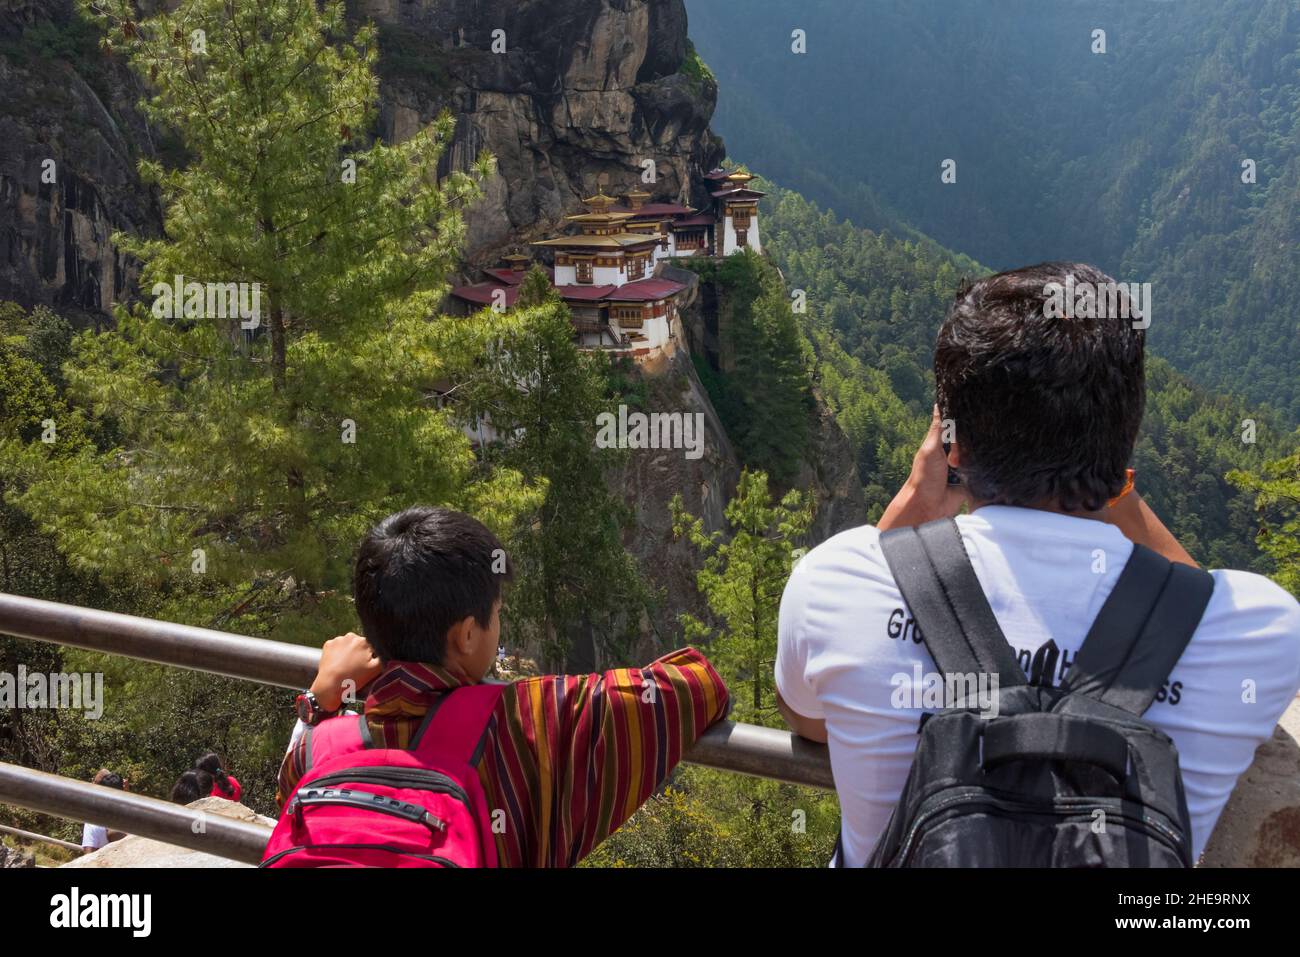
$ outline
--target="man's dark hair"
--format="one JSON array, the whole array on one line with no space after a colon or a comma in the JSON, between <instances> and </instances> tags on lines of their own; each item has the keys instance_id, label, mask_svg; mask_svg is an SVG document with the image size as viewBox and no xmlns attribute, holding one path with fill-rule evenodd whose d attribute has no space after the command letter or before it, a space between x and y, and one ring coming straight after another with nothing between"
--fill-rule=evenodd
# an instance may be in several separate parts
<instances>
[{"instance_id":1,"label":"man's dark hair","mask_svg":"<svg viewBox=\"0 0 1300 957\"><path fill-rule=\"evenodd\" d=\"M389 516L373 528L361 542L355 565L354 598L365 635L379 659L443 663L448 629L470 615L484 628L491 622L492 609L512 573L499 540L481 523L466 514L444 508L420 506Z\"/></svg>"},{"instance_id":2,"label":"man's dark hair","mask_svg":"<svg viewBox=\"0 0 1300 957\"><path fill-rule=\"evenodd\" d=\"M1124 317L1101 296L1095 318L1050 316L1051 283L1066 288L1087 282L1101 289L1115 282L1091 265L1050 261L962 284L938 335L934 359L937 398L942 418L953 420L964 482L976 500L1024 507L1051 502L1068 511L1097 510L1121 491L1144 410L1144 331L1132 327L1138 316Z\"/></svg>"},{"instance_id":3,"label":"man's dark hair","mask_svg":"<svg viewBox=\"0 0 1300 957\"><path fill-rule=\"evenodd\" d=\"M119 773L110 772L99 777L97 783L100 785L121 790L124 789L124 780Z\"/></svg>"}]
</instances>

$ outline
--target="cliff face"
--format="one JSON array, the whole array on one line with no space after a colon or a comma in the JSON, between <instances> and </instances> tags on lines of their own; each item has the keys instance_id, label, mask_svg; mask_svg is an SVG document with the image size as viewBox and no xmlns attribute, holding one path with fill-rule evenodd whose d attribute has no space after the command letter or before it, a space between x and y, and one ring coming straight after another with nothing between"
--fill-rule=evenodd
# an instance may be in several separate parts
<instances>
[{"instance_id":1,"label":"cliff face","mask_svg":"<svg viewBox=\"0 0 1300 957\"><path fill-rule=\"evenodd\" d=\"M141 184L135 168L140 156L155 154L149 131L133 104L142 96L137 80L122 63L100 55L94 33L73 16L71 0L10 0L0 18L0 90L4 90L0 118L0 299L52 306L75 321L97 322L129 291L137 269L109 243L112 232L155 233L161 231L161 211L153 194Z\"/></svg>"},{"instance_id":2,"label":"cliff face","mask_svg":"<svg viewBox=\"0 0 1300 957\"><path fill-rule=\"evenodd\" d=\"M358 0L355 12L379 25L384 93L381 134L400 140L447 108L458 118L455 140L443 162L463 168L485 149L497 157L500 172L469 216L469 258L480 259L506 243L535 238L558 229L563 216L580 210L580 198L593 194L603 173L612 192L640 182L647 162L653 162L655 181L643 186L658 199L702 203L708 199L698 175L721 162L724 147L708 128L716 100L716 86L682 71L687 59L687 22L683 0Z\"/></svg>"},{"instance_id":3,"label":"cliff face","mask_svg":"<svg viewBox=\"0 0 1300 957\"><path fill-rule=\"evenodd\" d=\"M713 83L680 72L688 49L683 0L353 0L349 13L380 27L381 136L402 140L446 108L457 118L456 135L442 162L463 169L485 149L497 156L499 172L468 216L470 260L483 262L505 245L556 230L605 174L611 191L639 182L647 160L654 163L655 182L645 186L657 197L703 203L708 196L691 184L723 158L723 146L708 128L716 98ZM144 91L120 58L102 55L93 29L74 11L72 0L9 0L0 18L0 89L5 90L0 119L0 298L47 304L81 317L102 319L129 291L136 271L109 243L113 231L156 234L161 230L161 209L135 173L138 158L157 154L153 136L135 106ZM42 183L43 161L54 159L54 183Z\"/></svg>"}]
</instances>

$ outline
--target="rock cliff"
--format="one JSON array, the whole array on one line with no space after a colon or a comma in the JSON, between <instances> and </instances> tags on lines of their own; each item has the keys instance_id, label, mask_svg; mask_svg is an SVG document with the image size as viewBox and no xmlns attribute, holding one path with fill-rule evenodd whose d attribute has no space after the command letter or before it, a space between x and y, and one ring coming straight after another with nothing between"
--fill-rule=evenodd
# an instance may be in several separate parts
<instances>
[{"instance_id":1,"label":"rock cliff","mask_svg":"<svg viewBox=\"0 0 1300 957\"><path fill-rule=\"evenodd\" d=\"M708 129L718 92L712 82L687 73L687 22L683 0L394 0L358 0L355 12L379 25L384 89L381 134L400 140L447 108L458 118L455 139L443 162L463 168L485 148L498 159L499 173L469 217L469 253L472 259L517 239L531 239L557 229L564 215L580 210L580 199L594 192L603 173L613 191L639 182L648 161L653 163L655 182L644 187L659 199L703 203L708 199L698 177L723 159L723 143Z\"/></svg>"}]
</instances>

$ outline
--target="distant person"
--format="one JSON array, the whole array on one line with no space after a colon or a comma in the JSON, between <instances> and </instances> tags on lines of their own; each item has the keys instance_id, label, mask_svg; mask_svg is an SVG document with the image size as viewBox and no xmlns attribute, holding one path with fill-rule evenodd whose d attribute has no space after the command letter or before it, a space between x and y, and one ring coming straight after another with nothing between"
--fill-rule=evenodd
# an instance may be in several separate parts
<instances>
[{"instance_id":1,"label":"distant person","mask_svg":"<svg viewBox=\"0 0 1300 957\"><path fill-rule=\"evenodd\" d=\"M208 752L196 761L195 769L208 775L211 781L210 796L220 797L237 802L241 799L242 788L238 780L227 772L223 766L219 757L216 753Z\"/></svg>"},{"instance_id":2,"label":"distant person","mask_svg":"<svg viewBox=\"0 0 1300 957\"><path fill-rule=\"evenodd\" d=\"M112 842L119 840L125 836L123 832L111 830L103 826L85 822L83 826L81 845L83 855L92 853ZM93 784L127 791L126 781L118 774L101 768L92 779Z\"/></svg>"},{"instance_id":3,"label":"distant person","mask_svg":"<svg viewBox=\"0 0 1300 957\"><path fill-rule=\"evenodd\" d=\"M417 507L387 517L364 537L356 559L353 597L367 637L350 634L325 642L316 682L297 701L301 724L280 771L278 799L284 810L263 862L283 866L509 866L562 867L575 865L654 794L693 743L730 708L727 689L704 655L687 647L644 666L577 676L547 675L504 684L484 681L498 654L503 583L511 577L500 542L485 526L469 516L443 508ZM344 702L344 688L368 689L364 715L332 716Z\"/></svg>"},{"instance_id":4,"label":"distant person","mask_svg":"<svg viewBox=\"0 0 1300 957\"><path fill-rule=\"evenodd\" d=\"M209 775L201 777L199 771L189 770L180 775L171 792L170 800L174 803L187 805L205 796L209 796L211 791L211 779Z\"/></svg>"},{"instance_id":5,"label":"distant person","mask_svg":"<svg viewBox=\"0 0 1300 957\"><path fill-rule=\"evenodd\" d=\"M1060 290L1107 289L1111 279L1086 264L1043 263L963 284L939 333L933 361L938 402L908 479L877 522L836 535L807 554L790 577L781 603L776 674L778 705L796 733L827 743L843 817L837 864L861 867L878 850L902 848L901 815L886 828L905 788L926 720L949 705L924 704L918 678L939 673L930 649L955 631L923 623L948 620L991 635L1010 661L1007 677L1048 689L1097 693L1172 738L1179 760L1191 861L1198 859L1235 784L1300 688L1300 603L1263 575L1227 569L1204 573L1133 487L1141 481L1126 470L1142 420L1145 396L1143 328L1121 311L1085 309L1066 319L1046 304ZM1050 737L1048 717L993 740L983 730L978 753L947 754L951 768L1020 768L1022 779L1048 788L1130 762L1106 787L1131 787L1134 754L1110 735L1083 728L1068 741ZM1164 591L1115 588L1130 560L1160 575L1179 596L1153 611L1108 618L1083 657L1084 638L1113 593L1119 609L1151 609ZM950 840L930 846L934 861L977 863L980 851L955 828ZM1062 855L1103 846L1103 832L1082 827ZM1119 632L1139 634L1147 653L1110 652ZM937 552L900 562L899 543L920 543L928 535ZM1078 760L1024 764L1026 753L1076 751ZM973 588L944 591L963 566L974 571ZM895 575L900 569L914 590L906 602ZM1061 847L1058 837L1043 832L1043 847ZM981 828L1000 815L989 802ZM1020 828L1008 810L998 826ZM1111 832L1124 821L1112 813Z\"/></svg>"}]
</instances>

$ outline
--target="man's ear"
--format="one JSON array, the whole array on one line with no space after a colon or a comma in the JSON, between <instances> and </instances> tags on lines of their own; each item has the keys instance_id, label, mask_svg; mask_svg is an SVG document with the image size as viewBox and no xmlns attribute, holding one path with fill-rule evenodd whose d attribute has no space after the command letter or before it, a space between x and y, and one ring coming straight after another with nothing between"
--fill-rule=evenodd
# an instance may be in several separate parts
<instances>
[{"instance_id":1,"label":"man's ear","mask_svg":"<svg viewBox=\"0 0 1300 957\"><path fill-rule=\"evenodd\" d=\"M952 442L947 455L947 459L950 466L955 468L961 466L961 458L959 446L957 442Z\"/></svg>"}]
</instances>

